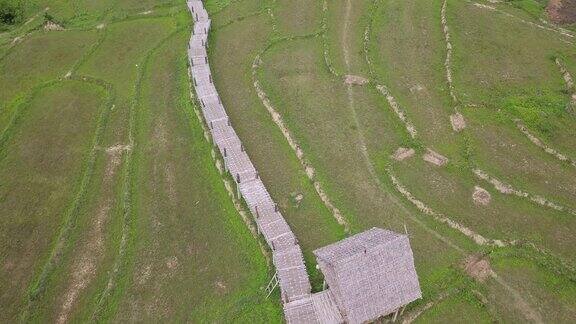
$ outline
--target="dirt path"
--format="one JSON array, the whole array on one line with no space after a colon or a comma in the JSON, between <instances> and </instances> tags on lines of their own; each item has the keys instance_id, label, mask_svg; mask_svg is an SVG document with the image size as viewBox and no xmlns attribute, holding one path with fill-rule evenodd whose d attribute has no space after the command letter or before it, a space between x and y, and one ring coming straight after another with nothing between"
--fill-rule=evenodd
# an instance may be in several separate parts
<instances>
[{"instance_id":1,"label":"dirt path","mask_svg":"<svg viewBox=\"0 0 576 324\"><path fill-rule=\"evenodd\" d=\"M380 187L382 187L381 183L369 156L366 144L363 128L358 118L353 91L353 86L350 84L346 84L347 97L348 101L348 106L351 110L354 123L358 131L358 141L363 158L371 176L373 177ZM342 49L345 66L345 74L352 74L350 70L349 35L350 16L352 7L352 0L346 0L345 17L342 26Z\"/></svg>"},{"instance_id":2,"label":"dirt path","mask_svg":"<svg viewBox=\"0 0 576 324\"><path fill-rule=\"evenodd\" d=\"M513 306L519 310L525 317L529 322L536 323L543 323L541 316L536 309L529 305L522 295L522 294L512 287L503 279L494 272L492 270L490 276L508 292L512 296L513 300Z\"/></svg>"},{"instance_id":3,"label":"dirt path","mask_svg":"<svg viewBox=\"0 0 576 324\"><path fill-rule=\"evenodd\" d=\"M413 322L420 316L425 312L431 308L456 292L456 290L449 290L441 293L435 298L427 303L417 308L404 316L402 320L402 324L409 324Z\"/></svg>"}]
</instances>

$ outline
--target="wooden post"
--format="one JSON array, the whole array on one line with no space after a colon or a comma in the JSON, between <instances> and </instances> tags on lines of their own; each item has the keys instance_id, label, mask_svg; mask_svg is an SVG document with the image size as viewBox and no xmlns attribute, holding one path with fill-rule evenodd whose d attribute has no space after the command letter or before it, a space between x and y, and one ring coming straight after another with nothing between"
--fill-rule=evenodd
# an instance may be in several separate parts
<instances>
[{"instance_id":1,"label":"wooden post","mask_svg":"<svg viewBox=\"0 0 576 324\"><path fill-rule=\"evenodd\" d=\"M213 123L214 122L210 121L210 129L211 129L215 128L213 127Z\"/></svg>"},{"instance_id":2,"label":"wooden post","mask_svg":"<svg viewBox=\"0 0 576 324\"><path fill-rule=\"evenodd\" d=\"M207 55L205 58L205 64L208 64Z\"/></svg>"},{"instance_id":3,"label":"wooden post","mask_svg":"<svg viewBox=\"0 0 576 324\"><path fill-rule=\"evenodd\" d=\"M279 210L279 208L277 204L275 204L275 212L278 212Z\"/></svg>"},{"instance_id":4,"label":"wooden post","mask_svg":"<svg viewBox=\"0 0 576 324\"><path fill-rule=\"evenodd\" d=\"M227 157L227 151L225 147L223 149L224 153L224 157Z\"/></svg>"},{"instance_id":5,"label":"wooden post","mask_svg":"<svg viewBox=\"0 0 576 324\"><path fill-rule=\"evenodd\" d=\"M323 281L322 290L326 290L327 287L325 279Z\"/></svg>"},{"instance_id":6,"label":"wooden post","mask_svg":"<svg viewBox=\"0 0 576 324\"><path fill-rule=\"evenodd\" d=\"M260 217L258 209L258 206L255 206L256 217L259 218Z\"/></svg>"},{"instance_id":7,"label":"wooden post","mask_svg":"<svg viewBox=\"0 0 576 324\"><path fill-rule=\"evenodd\" d=\"M394 316L392 322L395 322L396 321L399 310L400 309L397 309L394 314Z\"/></svg>"},{"instance_id":8,"label":"wooden post","mask_svg":"<svg viewBox=\"0 0 576 324\"><path fill-rule=\"evenodd\" d=\"M210 83L213 83L212 77L210 73L209 78Z\"/></svg>"},{"instance_id":9,"label":"wooden post","mask_svg":"<svg viewBox=\"0 0 576 324\"><path fill-rule=\"evenodd\" d=\"M240 184L240 179L239 174L236 174L237 196L238 199L241 199Z\"/></svg>"}]
</instances>

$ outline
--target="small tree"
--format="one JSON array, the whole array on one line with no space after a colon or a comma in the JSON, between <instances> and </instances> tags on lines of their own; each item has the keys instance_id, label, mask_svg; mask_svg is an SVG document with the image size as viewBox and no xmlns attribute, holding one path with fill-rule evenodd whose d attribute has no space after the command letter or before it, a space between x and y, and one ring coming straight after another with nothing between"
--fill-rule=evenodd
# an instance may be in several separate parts
<instances>
[{"instance_id":1,"label":"small tree","mask_svg":"<svg viewBox=\"0 0 576 324\"><path fill-rule=\"evenodd\" d=\"M14 25L22 22L24 14L24 8L23 1L19 0L0 0L0 25L6 25L4 26Z\"/></svg>"}]
</instances>

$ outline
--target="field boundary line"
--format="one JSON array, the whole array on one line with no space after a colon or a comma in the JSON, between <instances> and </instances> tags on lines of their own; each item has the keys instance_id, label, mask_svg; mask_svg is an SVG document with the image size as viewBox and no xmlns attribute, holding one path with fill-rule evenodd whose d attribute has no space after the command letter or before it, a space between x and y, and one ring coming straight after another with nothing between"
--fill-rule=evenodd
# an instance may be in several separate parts
<instances>
[{"instance_id":1,"label":"field boundary line","mask_svg":"<svg viewBox=\"0 0 576 324\"><path fill-rule=\"evenodd\" d=\"M568 213L576 216L576 211L570 208L549 200L542 196L529 193L525 191L519 190L507 183L505 183L494 177L490 175L485 171L477 168L472 171L476 176L476 177L489 183L493 185L494 189L501 193L505 195L513 195L522 198L527 199L541 206L547 207L555 210Z\"/></svg>"},{"instance_id":2,"label":"field boundary line","mask_svg":"<svg viewBox=\"0 0 576 324\"><path fill-rule=\"evenodd\" d=\"M446 13L447 7L447 0L444 0L441 9L441 24L446 46L446 54L444 66L445 66L445 74L449 89L450 95L454 103L458 104L459 102L455 92L455 88L453 84L453 75L451 67L452 63L452 53L453 47L451 41L450 42L451 37L448 24L447 23ZM458 112L457 105L454 109L457 114Z\"/></svg>"},{"instance_id":3,"label":"field boundary line","mask_svg":"<svg viewBox=\"0 0 576 324\"><path fill-rule=\"evenodd\" d=\"M478 245L483 246L487 246L504 247L510 245L514 245L513 243L498 239L489 239L475 232L469 228L451 219L443 214L437 212L418 199L407 189L403 186L389 168L387 172L395 187L399 192L419 210L423 213L432 217L437 221L448 225L449 227L458 231L473 241Z\"/></svg>"},{"instance_id":4,"label":"field boundary line","mask_svg":"<svg viewBox=\"0 0 576 324\"><path fill-rule=\"evenodd\" d=\"M324 61L326 67L331 74L335 77L340 78L342 77L342 73L337 72L335 68L332 60L330 56L330 49L328 41L328 21L327 23L328 17L328 0L323 0L322 5L322 16L320 28L322 33L322 41Z\"/></svg>"},{"instance_id":5,"label":"field boundary line","mask_svg":"<svg viewBox=\"0 0 576 324\"><path fill-rule=\"evenodd\" d=\"M213 30L215 31L223 29L235 24L236 23L243 21L247 19L259 16L268 11L270 9L267 7L265 7L247 14L246 15L234 18L218 26L214 26Z\"/></svg>"},{"instance_id":6,"label":"field boundary line","mask_svg":"<svg viewBox=\"0 0 576 324\"><path fill-rule=\"evenodd\" d=\"M27 93L21 96L14 98L7 106L14 106L13 111L8 122L4 128L0 133L0 162L5 156L6 152L5 152L7 143L11 138L15 130L19 125L30 104L34 99L42 90L55 86L65 80L60 79L55 79L46 81L35 86Z\"/></svg>"},{"instance_id":7,"label":"field boundary line","mask_svg":"<svg viewBox=\"0 0 576 324\"><path fill-rule=\"evenodd\" d=\"M370 57L370 43L374 17L374 13L378 8L379 0L372 0L372 7L370 8L370 12L368 16L368 22L364 30L363 41L363 46L364 58L368 67L370 78L370 82L381 95L385 97L389 105L404 127L410 137L414 140L418 137L418 131L408 116L406 112L400 105L387 86L383 83L377 80L376 73L374 70L372 59Z\"/></svg>"},{"instance_id":8,"label":"field boundary line","mask_svg":"<svg viewBox=\"0 0 576 324\"><path fill-rule=\"evenodd\" d=\"M261 102L267 110L274 122L281 132L298 159L307 176L312 182L314 189L325 206L331 213L333 217L344 229L345 233L351 233L350 225L342 213L334 204L324 189L320 181L316 180L315 173L315 169L309 161L305 158L304 153L300 146L284 122L282 116L276 109L263 89L257 77L258 71L261 67L262 60L261 57L269 50L280 43L288 41L317 37L325 34L325 18L324 14L327 10L327 1L323 0L323 16L320 30L307 34L286 36L272 41L254 58L252 66L252 76L254 88ZM275 23L275 18L270 10L269 12L273 25L273 30L276 30ZM329 68L334 75L335 70Z\"/></svg>"},{"instance_id":9,"label":"field boundary line","mask_svg":"<svg viewBox=\"0 0 576 324\"><path fill-rule=\"evenodd\" d=\"M380 179L375 169L365 145L364 144L361 148L363 156L368 168L368 170L372 178L378 186L383 194L390 198L390 200L404 211L407 217L416 223L429 233L441 241L448 246L462 254L467 254L463 249L441 234L427 225L416 216L414 216L402 202L394 195L386 190L384 183ZM352 104L350 106L354 114L353 115L361 140L364 138L362 128L356 115L352 100ZM398 190L394 183L394 178L390 169L386 168L386 174L388 178L392 183L394 189ZM372 5L375 7L379 0L375 0ZM377 85L377 83L372 76L372 83ZM347 0L347 4L351 6L351 0ZM365 37L365 41L367 42L371 39ZM364 48L366 49L369 47L365 45ZM347 6L347 10L352 9ZM344 28L344 33L346 33L346 28ZM364 55L368 55L367 50ZM342 43L346 45L346 42ZM348 85L351 89L351 85Z\"/></svg>"},{"instance_id":10,"label":"field boundary line","mask_svg":"<svg viewBox=\"0 0 576 324\"><path fill-rule=\"evenodd\" d=\"M566 86L566 90L570 98L568 104L566 108L567 111L572 114L576 114L576 84L574 83L574 79L571 74L566 67L564 63L559 57L555 57L555 62L558 67L563 78L564 82Z\"/></svg>"},{"instance_id":11,"label":"field boundary line","mask_svg":"<svg viewBox=\"0 0 576 324\"><path fill-rule=\"evenodd\" d=\"M518 130L528 139L535 145L540 148L546 153L552 156L558 160L564 162L566 162L572 166L576 168L576 161L559 152L543 142L543 141L536 136L531 133L521 119L513 118L513 121Z\"/></svg>"},{"instance_id":12,"label":"field boundary line","mask_svg":"<svg viewBox=\"0 0 576 324\"><path fill-rule=\"evenodd\" d=\"M259 53L255 58L252 65L253 86L261 102L267 110L275 124L280 130L289 145L292 149L310 181L312 181L315 190L327 209L331 211L333 218L337 221L339 225L343 226L346 233L350 233L350 225L339 209L334 204L323 188L322 184L315 177L316 172L315 169L309 161L305 158L304 153L300 146L284 122L280 113L275 109L267 95L261 86L257 76L257 72L262 61Z\"/></svg>"}]
</instances>

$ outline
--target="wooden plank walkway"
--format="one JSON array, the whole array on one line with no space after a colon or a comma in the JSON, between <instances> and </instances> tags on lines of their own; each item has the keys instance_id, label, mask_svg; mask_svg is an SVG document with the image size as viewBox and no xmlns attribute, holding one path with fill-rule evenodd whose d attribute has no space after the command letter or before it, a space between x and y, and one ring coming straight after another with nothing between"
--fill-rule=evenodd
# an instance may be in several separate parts
<instances>
[{"instance_id":1,"label":"wooden plank walkway","mask_svg":"<svg viewBox=\"0 0 576 324\"><path fill-rule=\"evenodd\" d=\"M225 167L237 183L241 195L247 204L256 222L258 229L272 250L273 259L284 305L297 301L310 299L311 293L311 287L304 261L303 254L296 238L260 179L256 170L244 148L241 141L231 125L227 114L213 83L206 50L211 22L202 2L198 0L189 0L187 3L194 19L193 33L190 39L188 53L193 84L202 110L204 119L208 126L213 140L224 159ZM309 307L313 311L306 316L314 316L313 307ZM300 307L298 313L307 312ZM305 304L312 303L305 300Z\"/></svg>"}]
</instances>

